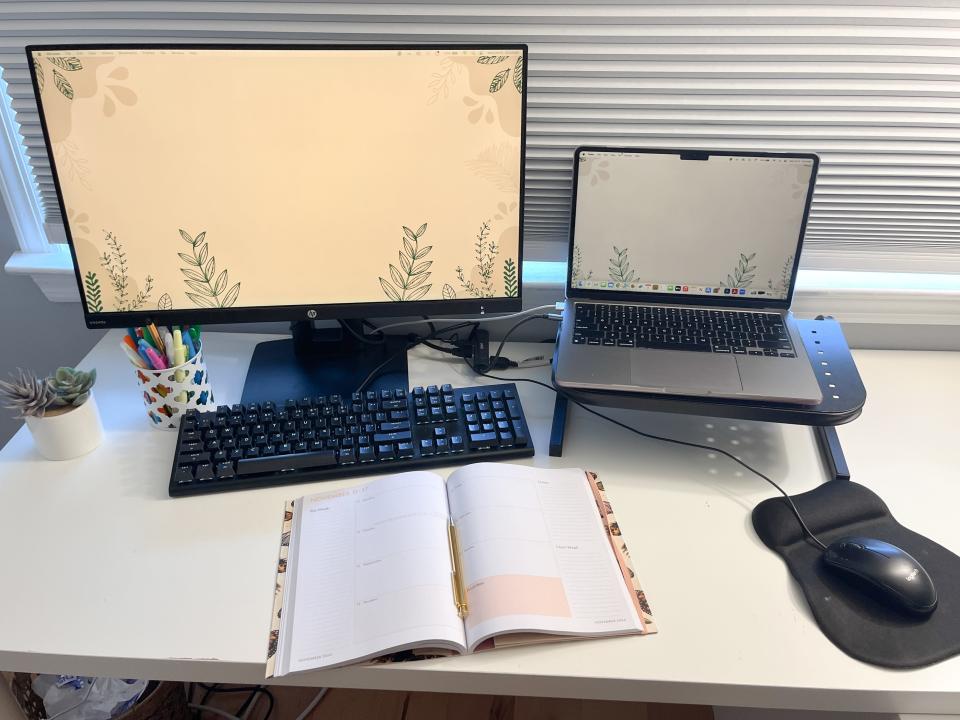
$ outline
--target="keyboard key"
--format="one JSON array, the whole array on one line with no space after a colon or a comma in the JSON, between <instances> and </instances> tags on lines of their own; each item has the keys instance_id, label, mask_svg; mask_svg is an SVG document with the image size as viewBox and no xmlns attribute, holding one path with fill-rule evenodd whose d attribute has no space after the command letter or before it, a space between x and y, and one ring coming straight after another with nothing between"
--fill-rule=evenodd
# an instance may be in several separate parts
<instances>
[{"instance_id":1,"label":"keyboard key","mask_svg":"<svg viewBox=\"0 0 960 720\"><path fill-rule=\"evenodd\" d=\"M174 474L174 481L178 484L188 484L194 482L193 465L181 465L183 466L178 466Z\"/></svg>"},{"instance_id":2,"label":"keyboard key","mask_svg":"<svg viewBox=\"0 0 960 720\"><path fill-rule=\"evenodd\" d=\"M497 434L494 432L485 432L483 433L475 433L470 435L469 438L470 447L476 449L483 449L497 447Z\"/></svg>"},{"instance_id":3,"label":"keyboard key","mask_svg":"<svg viewBox=\"0 0 960 720\"><path fill-rule=\"evenodd\" d=\"M399 442L397 445L397 457L402 458L413 457L414 453L414 447L412 442Z\"/></svg>"},{"instance_id":4,"label":"keyboard key","mask_svg":"<svg viewBox=\"0 0 960 720\"><path fill-rule=\"evenodd\" d=\"M371 445L363 445L357 450L358 460L362 463L367 462L371 462L375 460L374 447Z\"/></svg>"},{"instance_id":5,"label":"keyboard key","mask_svg":"<svg viewBox=\"0 0 960 720\"><path fill-rule=\"evenodd\" d=\"M464 448L464 442L462 436L458 435L453 435L449 437L450 443L450 447L452 452L463 452Z\"/></svg>"},{"instance_id":6,"label":"keyboard key","mask_svg":"<svg viewBox=\"0 0 960 720\"><path fill-rule=\"evenodd\" d=\"M420 453L425 456L434 454L435 448L434 442L432 438L427 438L420 441Z\"/></svg>"},{"instance_id":7,"label":"keyboard key","mask_svg":"<svg viewBox=\"0 0 960 720\"><path fill-rule=\"evenodd\" d=\"M211 463L206 462L196 466L194 472L195 480L199 482L206 481L214 479L213 467Z\"/></svg>"},{"instance_id":8,"label":"keyboard key","mask_svg":"<svg viewBox=\"0 0 960 720\"><path fill-rule=\"evenodd\" d=\"M216 465L215 472L217 479L227 479L235 477L233 462L221 462Z\"/></svg>"},{"instance_id":9,"label":"keyboard key","mask_svg":"<svg viewBox=\"0 0 960 720\"><path fill-rule=\"evenodd\" d=\"M394 459L395 455L394 447L392 443L386 443L377 445L377 457L381 460L385 460Z\"/></svg>"},{"instance_id":10,"label":"keyboard key","mask_svg":"<svg viewBox=\"0 0 960 720\"><path fill-rule=\"evenodd\" d=\"M436 454L445 454L450 452L450 446L448 438L444 437L440 437L435 440Z\"/></svg>"},{"instance_id":11,"label":"keyboard key","mask_svg":"<svg viewBox=\"0 0 960 720\"><path fill-rule=\"evenodd\" d=\"M373 434L373 444L400 441L406 441L412 439L411 431L407 430L402 431L383 433Z\"/></svg>"}]
</instances>

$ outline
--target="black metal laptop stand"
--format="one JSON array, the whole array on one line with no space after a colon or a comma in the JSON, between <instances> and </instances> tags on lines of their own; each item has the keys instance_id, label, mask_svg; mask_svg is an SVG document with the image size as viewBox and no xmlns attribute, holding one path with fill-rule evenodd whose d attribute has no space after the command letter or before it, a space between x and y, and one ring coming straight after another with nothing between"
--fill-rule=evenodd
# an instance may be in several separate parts
<instances>
[{"instance_id":1,"label":"black metal laptop stand","mask_svg":"<svg viewBox=\"0 0 960 720\"><path fill-rule=\"evenodd\" d=\"M556 397L550 441L549 455L557 457L562 455L566 425L568 397L586 405L650 411L700 415L746 420L805 425L812 427L823 461L830 476L835 479L849 479L850 475L835 427L854 420L861 412L866 399L866 392L839 324L831 318L819 317L815 320L797 320L798 328L822 391L823 399L820 404L813 406L790 405L748 400L731 400L601 391L573 391L565 389L563 394Z\"/></svg>"}]
</instances>

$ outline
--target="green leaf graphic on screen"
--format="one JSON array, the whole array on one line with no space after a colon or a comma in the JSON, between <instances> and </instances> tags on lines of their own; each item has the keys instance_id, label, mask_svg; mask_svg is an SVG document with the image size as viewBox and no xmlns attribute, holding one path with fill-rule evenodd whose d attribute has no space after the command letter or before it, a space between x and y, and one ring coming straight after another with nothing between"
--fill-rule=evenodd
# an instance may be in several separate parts
<instances>
[{"instance_id":1,"label":"green leaf graphic on screen","mask_svg":"<svg viewBox=\"0 0 960 720\"><path fill-rule=\"evenodd\" d=\"M205 239L206 232L204 231L193 237L183 229L179 229L180 237L190 245L191 253L178 253L178 255L187 266L180 269L186 278L185 283L193 291L184 293L196 306L210 308L223 308L232 307L238 298L240 289L239 281L229 288L228 270L222 269L218 276L215 257L209 254L209 247Z\"/></svg>"},{"instance_id":2,"label":"green leaf graphic on screen","mask_svg":"<svg viewBox=\"0 0 960 720\"><path fill-rule=\"evenodd\" d=\"M739 253L739 259L737 265L732 274L728 274L725 282L720 283L722 287L737 288L746 288L750 286L755 276L756 266L750 264L756 256L755 252L748 256L743 253Z\"/></svg>"},{"instance_id":3,"label":"green leaf graphic on screen","mask_svg":"<svg viewBox=\"0 0 960 720\"><path fill-rule=\"evenodd\" d=\"M134 294L133 298L129 298L129 271L126 253L121 242L112 232L106 231L105 240L109 250L104 252L99 259L101 265L106 269L114 295L114 309L119 312L127 312L139 309L149 297L153 289L153 278L149 275L145 276L144 288Z\"/></svg>"},{"instance_id":4,"label":"green leaf graphic on screen","mask_svg":"<svg viewBox=\"0 0 960 720\"><path fill-rule=\"evenodd\" d=\"M494 297L495 291L492 281L494 270L495 259L500 249L496 241L489 239L491 228L489 222L483 222L475 240L475 257L477 262L473 269L479 279L479 283L475 283L471 278L467 278L462 265L456 268L457 277L462 287L471 295L478 298L485 298Z\"/></svg>"},{"instance_id":5,"label":"green leaf graphic on screen","mask_svg":"<svg viewBox=\"0 0 960 720\"><path fill-rule=\"evenodd\" d=\"M72 100L74 97L74 91L72 86L66 78L55 69L53 71L55 85L60 92L68 99Z\"/></svg>"},{"instance_id":6,"label":"green leaf graphic on screen","mask_svg":"<svg viewBox=\"0 0 960 720\"><path fill-rule=\"evenodd\" d=\"M477 64L498 64L502 62L509 57L505 55L491 56L493 55L482 55L477 58Z\"/></svg>"},{"instance_id":7,"label":"green leaf graphic on screen","mask_svg":"<svg viewBox=\"0 0 960 720\"><path fill-rule=\"evenodd\" d=\"M513 79L513 83L518 93L523 93L523 56L521 55L517 60L514 68Z\"/></svg>"},{"instance_id":8,"label":"green leaf graphic on screen","mask_svg":"<svg viewBox=\"0 0 960 720\"><path fill-rule=\"evenodd\" d=\"M82 64L79 58L72 56L48 56L48 60L57 67L66 71L77 71L82 69Z\"/></svg>"},{"instance_id":9,"label":"green leaf graphic on screen","mask_svg":"<svg viewBox=\"0 0 960 720\"><path fill-rule=\"evenodd\" d=\"M518 288L516 263L513 259L508 258L505 260L503 273L505 294L508 297L518 297Z\"/></svg>"},{"instance_id":10,"label":"green leaf graphic on screen","mask_svg":"<svg viewBox=\"0 0 960 720\"><path fill-rule=\"evenodd\" d=\"M620 249L613 245L615 257L609 259L609 276L612 281L622 283L631 283L635 278L635 272L631 268L628 254L630 249L626 248Z\"/></svg>"},{"instance_id":11,"label":"green leaf graphic on screen","mask_svg":"<svg viewBox=\"0 0 960 720\"><path fill-rule=\"evenodd\" d=\"M394 301L410 301L422 299L429 291L433 285L425 282L432 274L429 270L434 261L424 261L433 246L420 247L419 240L427 231L427 223L423 223L416 232L405 226L401 226L404 234L402 238L403 249L399 251L399 267L393 264L389 265L390 280L379 276L380 284L387 297Z\"/></svg>"},{"instance_id":12,"label":"green leaf graphic on screen","mask_svg":"<svg viewBox=\"0 0 960 720\"><path fill-rule=\"evenodd\" d=\"M491 93L494 93L500 90L504 85L510 72L510 67L497 73L492 80L489 88Z\"/></svg>"},{"instance_id":13,"label":"green leaf graphic on screen","mask_svg":"<svg viewBox=\"0 0 960 720\"><path fill-rule=\"evenodd\" d=\"M85 295L88 311L92 313L97 312L102 312L103 309L100 284L96 272L90 271L85 274L84 283Z\"/></svg>"},{"instance_id":14,"label":"green leaf graphic on screen","mask_svg":"<svg viewBox=\"0 0 960 720\"><path fill-rule=\"evenodd\" d=\"M42 66L37 58L33 58L33 65L35 73L37 80L38 87L40 92L44 90L45 79Z\"/></svg>"}]
</instances>

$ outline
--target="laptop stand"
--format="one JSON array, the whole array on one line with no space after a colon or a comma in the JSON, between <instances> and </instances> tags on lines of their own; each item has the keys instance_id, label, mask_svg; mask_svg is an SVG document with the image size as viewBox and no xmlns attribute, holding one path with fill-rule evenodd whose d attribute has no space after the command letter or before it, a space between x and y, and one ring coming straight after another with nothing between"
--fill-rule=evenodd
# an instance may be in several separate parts
<instances>
[{"instance_id":1,"label":"laptop stand","mask_svg":"<svg viewBox=\"0 0 960 720\"><path fill-rule=\"evenodd\" d=\"M823 400L816 406L805 406L747 400L734 400L601 391L564 390L564 395L556 395L549 450L550 456L562 456L567 414L568 397L586 405L650 411L689 414L745 420L805 425L811 426L821 455L831 479L849 479L850 475L835 426L854 420L861 412L866 399L866 392L839 323L832 319L819 316L814 320L797 320L797 327L821 388Z\"/></svg>"}]
</instances>

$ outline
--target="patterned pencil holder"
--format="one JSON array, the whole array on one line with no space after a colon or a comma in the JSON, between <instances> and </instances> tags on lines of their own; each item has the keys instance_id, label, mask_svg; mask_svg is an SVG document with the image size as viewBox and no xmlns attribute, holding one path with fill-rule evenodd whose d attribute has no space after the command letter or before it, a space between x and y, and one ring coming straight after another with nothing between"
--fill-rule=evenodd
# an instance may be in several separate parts
<instances>
[{"instance_id":1,"label":"patterned pencil holder","mask_svg":"<svg viewBox=\"0 0 960 720\"><path fill-rule=\"evenodd\" d=\"M213 394L209 380L208 371L203 359L202 347L190 360L181 365L163 370L155 370L135 368L136 377L141 387L146 413L153 427L163 429L178 429L180 420L187 410L195 408L203 410L215 407Z\"/></svg>"}]
</instances>

